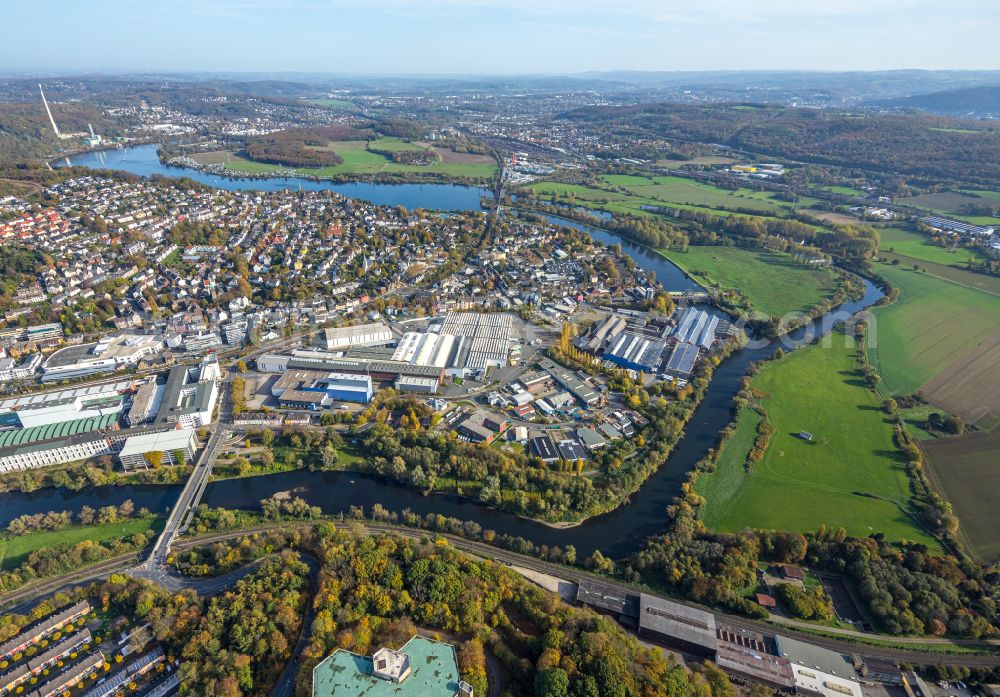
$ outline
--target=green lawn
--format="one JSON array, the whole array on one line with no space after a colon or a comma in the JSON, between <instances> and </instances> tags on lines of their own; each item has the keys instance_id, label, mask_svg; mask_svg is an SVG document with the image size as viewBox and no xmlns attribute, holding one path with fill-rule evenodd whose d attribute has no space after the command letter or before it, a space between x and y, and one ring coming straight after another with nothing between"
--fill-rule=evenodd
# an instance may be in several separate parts
<instances>
[{"instance_id":1,"label":"green lawn","mask_svg":"<svg viewBox=\"0 0 1000 697\"><path fill-rule=\"evenodd\" d=\"M789 255L764 249L715 246L690 246L686 252L670 251L664 255L692 275L711 284L717 284L724 289L735 289L747 298L755 311L773 316L781 316L794 311L806 311L831 294L836 286L836 273L827 268L813 268L799 263Z\"/></svg>"},{"instance_id":2,"label":"green lawn","mask_svg":"<svg viewBox=\"0 0 1000 697\"><path fill-rule=\"evenodd\" d=\"M877 347L869 352L869 358L881 375L885 391L894 394L911 394L945 369L958 357L990 337L1000 326L1000 298L927 274L918 272L904 265L875 264L875 270L901 291L899 299L891 305L875 308L874 315L877 322Z\"/></svg>"},{"instance_id":3,"label":"green lawn","mask_svg":"<svg viewBox=\"0 0 1000 697\"><path fill-rule=\"evenodd\" d=\"M911 495L905 460L894 445L891 427L876 395L864 385L856 367L856 348L847 346L843 334L836 333L830 346L814 345L794 352L779 361L767 364L753 380L754 386L770 395L761 401L775 429L765 456L751 474L744 471L741 449L752 441L753 426L748 419L732 442L733 454L723 452L716 472L701 478L708 480L700 487L708 499L703 514L706 524L717 530L736 531L746 528L810 531L822 525L845 528L851 535L864 536L881 531L890 540L915 540L937 548L937 540L922 530L904 510ZM812 432L814 439L811 443L798 437L800 431Z\"/></svg>"},{"instance_id":4,"label":"green lawn","mask_svg":"<svg viewBox=\"0 0 1000 697\"><path fill-rule=\"evenodd\" d=\"M928 235L899 228L880 228L881 250L893 252L920 260L947 265L964 265L971 261L976 262L983 259L976 251L961 247L949 249L933 243Z\"/></svg>"},{"instance_id":5,"label":"green lawn","mask_svg":"<svg viewBox=\"0 0 1000 697\"><path fill-rule=\"evenodd\" d=\"M75 526L61 530L42 532L18 536L0 535L0 568L7 570L13 569L23 562L32 551L53 546L63 542L74 544L87 540L102 542L113 539L127 537L135 534L162 530L164 522L163 518L143 518L113 524L89 526Z\"/></svg>"},{"instance_id":6,"label":"green lawn","mask_svg":"<svg viewBox=\"0 0 1000 697\"><path fill-rule=\"evenodd\" d=\"M439 161L429 165L415 165L396 163L386 156L368 150L368 141L334 141L323 148L337 153L344 160L340 165L318 168L296 168L302 174L324 178L342 175L373 175L381 173L412 173L437 174L458 178L488 179L496 173L495 163L447 163ZM289 169L279 166L254 162L238 158L225 165L232 172L266 173ZM421 146L394 138L386 137L373 142L373 147L384 150L424 150Z\"/></svg>"}]
</instances>

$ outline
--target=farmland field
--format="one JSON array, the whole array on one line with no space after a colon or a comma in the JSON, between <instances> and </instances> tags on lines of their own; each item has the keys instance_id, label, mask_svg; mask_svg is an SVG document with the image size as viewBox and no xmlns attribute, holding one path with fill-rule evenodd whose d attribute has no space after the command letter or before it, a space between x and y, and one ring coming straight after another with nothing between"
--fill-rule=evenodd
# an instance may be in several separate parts
<instances>
[{"instance_id":1,"label":"farmland field","mask_svg":"<svg viewBox=\"0 0 1000 697\"><path fill-rule=\"evenodd\" d=\"M429 165L417 165L397 163L384 155L368 150L369 142L362 140L350 141L334 141L323 147L338 154L344 160L340 165L318 168L295 168L300 173L322 178L344 175L373 175L381 173L438 175L458 178L487 179L496 173L496 165L491 160L486 162L448 162L441 158ZM289 168L255 162L235 157L225 167L232 172L263 173L285 171ZM387 137L372 142L373 147L385 151L424 150L423 146Z\"/></svg>"},{"instance_id":2,"label":"farmland field","mask_svg":"<svg viewBox=\"0 0 1000 697\"><path fill-rule=\"evenodd\" d=\"M877 347L869 350L869 358L882 377L884 391L891 394L909 394L923 388L926 397L935 404L939 398L964 418L974 420L984 407L994 404L994 413L1000 414L996 395L1000 393L1000 371L996 371L995 344L1000 327L1000 299L995 296L899 265L877 264L875 270L901 291L896 303L875 309ZM954 380L963 380L964 391L955 391ZM934 379L942 375L952 377L952 382ZM970 385L964 375L976 378Z\"/></svg>"},{"instance_id":3,"label":"farmland field","mask_svg":"<svg viewBox=\"0 0 1000 697\"><path fill-rule=\"evenodd\" d=\"M963 265L971 261L981 261L982 257L976 251L961 247L949 249L933 243L928 235L899 228L888 227L879 229L881 240L880 250L888 252L893 252L919 260L946 265Z\"/></svg>"},{"instance_id":4,"label":"farmland field","mask_svg":"<svg viewBox=\"0 0 1000 697\"><path fill-rule=\"evenodd\" d=\"M972 216L960 214L964 205L1000 205L998 191L952 191L931 193L900 199L897 203L924 209L928 211L981 225L993 225L1000 224L1000 218L985 216Z\"/></svg>"},{"instance_id":5,"label":"farmland field","mask_svg":"<svg viewBox=\"0 0 1000 697\"><path fill-rule=\"evenodd\" d=\"M840 333L834 335L830 346L812 345L766 365L754 379L753 386L769 395L761 401L775 430L764 457L749 474L743 467L744 449L752 440L752 421L742 422L736 434L721 454L716 472L702 475L698 490L708 499L702 515L707 525L715 530L738 531L747 528L811 531L822 525L845 528L850 535L864 536L881 531L890 540L913 540L938 548L937 542L905 512L910 498L910 485L903 456L895 446L890 421L881 409L879 399L862 381L856 363L857 350ZM814 434L811 442L797 436L802 430Z\"/></svg>"},{"instance_id":6,"label":"farmland field","mask_svg":"<svg viewBox=\"0 0 1000 697\"><path fill-rule=\"evenodd\" d=\"M755 311L773 316L781 316L791 312L808 310L833 292L837 282L835 273L829 269L808 267L797 262L789 255L764 249L716 246L689 246L686 252L672 251L665 254L668 258L690 274L711 284L718 284L722 289L736 289L747 298Z\"/></svg>"},{"instance_id":7,"label":"farmland field","mask_svg":"<svg viewBox=\"0 0 1000 697\"><path fill-rule=\"evenodd\" d=\"M961 529L971 548L981 561L989 563L1000 559L1000 508L997 504L997 493L1000 489L1000 473L997 468L1000 457L1000 427L990 432L979 432L921 443L928 460L930 473L940 491L952 504L961 524Z\"/></svg>"},{"instance_id":8,"label":"farmland field","mask_svg":"<svg viewBox=\"0 0 1000 697\"><path fill-rule=\"evenodd\" d=\"M651 178L623 175L606 175L601 178L611 185L624 187L634 195L663 202L707 208L727 209L731 210L742 209L760 213L775 214L794 206L790 203L774 199L772 193L764 191L756 191L743 187L733 190L719 187L682 177L672 176L659 176Z\"/></svg>"}]
</instances>

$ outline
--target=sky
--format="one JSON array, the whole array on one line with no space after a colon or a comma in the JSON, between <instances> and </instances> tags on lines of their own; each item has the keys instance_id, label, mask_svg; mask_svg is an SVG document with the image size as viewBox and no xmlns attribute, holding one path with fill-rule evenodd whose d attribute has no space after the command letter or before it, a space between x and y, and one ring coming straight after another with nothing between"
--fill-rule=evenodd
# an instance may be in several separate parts
<instances>
[{"instance_id":1,"label":"sky","mask_svg":"<svg viewBox=\"0 0 1000 697\"><path fill-rule=\"evenodd\" d=\"M698 70L777 69L785 70L1000 69L1000 2L994 0L609 0L1 0L5 29L0 46L0 71L129 72L298 72L368 74L481 74L570 73L606 70Z\"/></svg>"}]
</instances>

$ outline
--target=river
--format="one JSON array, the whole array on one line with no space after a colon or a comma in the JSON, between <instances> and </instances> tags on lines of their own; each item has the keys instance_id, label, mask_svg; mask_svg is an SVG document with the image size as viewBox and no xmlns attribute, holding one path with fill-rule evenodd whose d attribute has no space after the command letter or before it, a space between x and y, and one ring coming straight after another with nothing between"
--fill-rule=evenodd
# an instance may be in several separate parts
<instances>
[{"instance_id":1,"label":"river","mask_svg":"<svg viewBox=\"0 0 1000 697\"><path fill-rule=\"evenodd\" d=\"M881 298L882 292L866 280L864 297L846 304L782 338L756 343L734 354L716 369L714 378L667 462L623 506L568 529L558 529L491 509L456 496L441 494L424 496L415 490L361 474L300 471L210 483L202 500L205 504L230 508L257 508L259 501L280 492L291 492L328 513L346 512L352 505L369 508L377 502L396 513L407 508L419 514L434 513L478 522L483 528L532 540L539 545L559 546L574 545L581 558L598 549L617 559L640 549L645 539L665 530L666 509L677 495L690 470L718 441L719 433L734 416L734 399L750 363L768 358L779 346L786 349L801 345ZM17 515L50 510L77 510L84 505L107 505L131 499L138 505L160 510L176 499L179 487L114 486L93 488L77 493L52 488L31 494L0 494L0 526ZM557 217L551 220L576 227L609 244L619 243L645 271L651 271L670 290L700 290L661 254L603 230ZM268 180L244 180L242 185L269 189ZM178 174L156 162L153 169L159 173ZM437 207L435 200L424 207Z\"/></svg>"}]
</instances>

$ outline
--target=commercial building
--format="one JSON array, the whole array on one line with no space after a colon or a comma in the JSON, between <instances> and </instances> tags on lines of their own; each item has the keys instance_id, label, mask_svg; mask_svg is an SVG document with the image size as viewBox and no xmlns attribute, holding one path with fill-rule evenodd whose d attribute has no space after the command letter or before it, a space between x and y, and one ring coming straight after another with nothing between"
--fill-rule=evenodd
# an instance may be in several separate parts
<instances>
[{"instance_id":1,"label":"commercial building","mask_svg":"<svg viewBox=\"0 0 1000 697\"><path fill-rule=\"evenodd\" d=\"M862 697L862 691L852 661L846 656L819 646L783 636L775 636L776 653L789 661L793 674L795 691L825 697Z\"/></svg>"},{"instance_id":2,"label":"commercial building","mask_svg":"<svg viewBox=\"0 0 1000 697\"><path fill-rule=\"evenodd\" d=\"M29 469L83 460L113 452L112 445L106 434L96 430L59 438L0 448L0 472Z\"/></svg>"},{"instance_id":3,"label":"commercial building","mask_svg":"<svg viewBox=\"0 0 1000 697\"><path fill-rule=\"evenodd\" d=\"M112 372L138 364L143 358L157 354L163 347L163 341L159 336L125 334L120 336L103 339L100 342L67 347L56 351L47 359L42 368L43 373L42 382L54 382L108 372Z\"/></svg>"},{"instance_id":4,"label":"commercial building","mask_svg":"<svg viewBox=\"0 0 1000 697\"><path fill-rule=\"evenodd\" d=\"M590 385L571 371L548 359L543 359L539 362L542 369L549 373L555 381L586 406L592 406L600 402L600 396Z\"/></svg>"},{"instance_id":5,"label":"commercial building","mask_svg":"<svg viewBox=\"0 0 1000 697\"><path fill-rule=\"evenodd\" d=\"M217 349L222 346L222 339L219 333L214 331L184 336L184 351L191 353L195 353Z\"/></svg>"},{"instance_id":6,"label":"commercial building","mask_svg":"<svg viewBox=\"0 0 1000 697\"><path fill-rule=\"evenodd\" d=\"M215 355L210 355L197 366L176 366L170 370L163 391L163 395L154 422L159 425L176 424L186 427L201 427L212 423L214 416L214 410L219 394L218 382L220 375L219 368Z\"/></svg>"},{"instance_id":7,"label":"commercial building","mask_svg":"<svg viewBox=\"0 0 1000 697\"><path fill-rule=\"evenodd\" d=\"M363 695L367 697L473 697L472 687L461 681L456 654L452 645L415 635L399 651L383 648L370 657L339 649L315 666L313 670L312 697L339 697Z\"/></svg>"},{"instance_id":8,"label":"commercial building","mask_svg":"<svg viewBox=\"0 0 1000 697\"><path fill-rule=\"evenodd\" d=\"M151 421L158 411L163 395L163 387L158 385L155 379L150 379L139 385L134 396L125 419L129 426L135 427Z\"/></svg>"},{"instance_id":9,"label":"commercial building","mask_svg":"<svg viewBox=\"0 0 1000 697\"><path fill-rule=\"evenodd\" d=\"M509 421L488 412L477 410L468 416L457 428L458 433L474 443L481 443L490 444L509 427Z\"/></svg>"},{"instance_id":10,"label":"commercial building","mask_svg":"<svg viewBox=\"0 0 1000 697\"><path fill-rule=\"evenodd\" d=\"M413 376L401 376L395 380L394 388L401 392L406 392L428 394L432 394L436 393L439 387L438 379L430 378L425 378Z\"/></svg>"},{"instance_id":11,"label":"commercial building","mask_svg":"<svg viewBox=\"0 0 1000 697\"><path fill-rule=\"evenodd\" d=\"M179 464L192 462L197 448L196 430L191 427L183 427L170 430L140 433L126 437L117 457L126 471L149 468L154 463L150 462L150 453L159 453L161 464Z\"/></svg>"},{"instance_id":12,"label":"commercial building","mask_svg":"<svg viewBox=\"0 0 1000 697\"><path fill-rule=\"evenodd\" d=\"M631 370L650 372L656 372L659 367L665 347L665 342L629 332L623 332L614 337L604 353L604 358L616 364Z\"/></svg>"},{"instance_id":13,"label":"commercial building","mask_svg":"<svg viewBox=\"0 0 1000 697\"><path fill-rule=\"evenodd\" d=\"M334 401L344 401L360 403L368 403L373 395L373 384L370 376L345 373L329 373L317 371L293 369L283 373L271 388L272 395L277 398L282 406L289 408L310 409L314 410L331 406Z\"/></svg>"},{"instance_id":14,"label":"commercial building","mask_svg":"<svg viewBox=\"0 0 1000 697\"><path fill-rule=\"evenodd\" d=\"M392 332L386 323L375 323L336 328L323 329L315 336L314 345L330 351L342 350L356 346L376 346L390 343L393 339Z\"/></svg>"}]
</instances>

